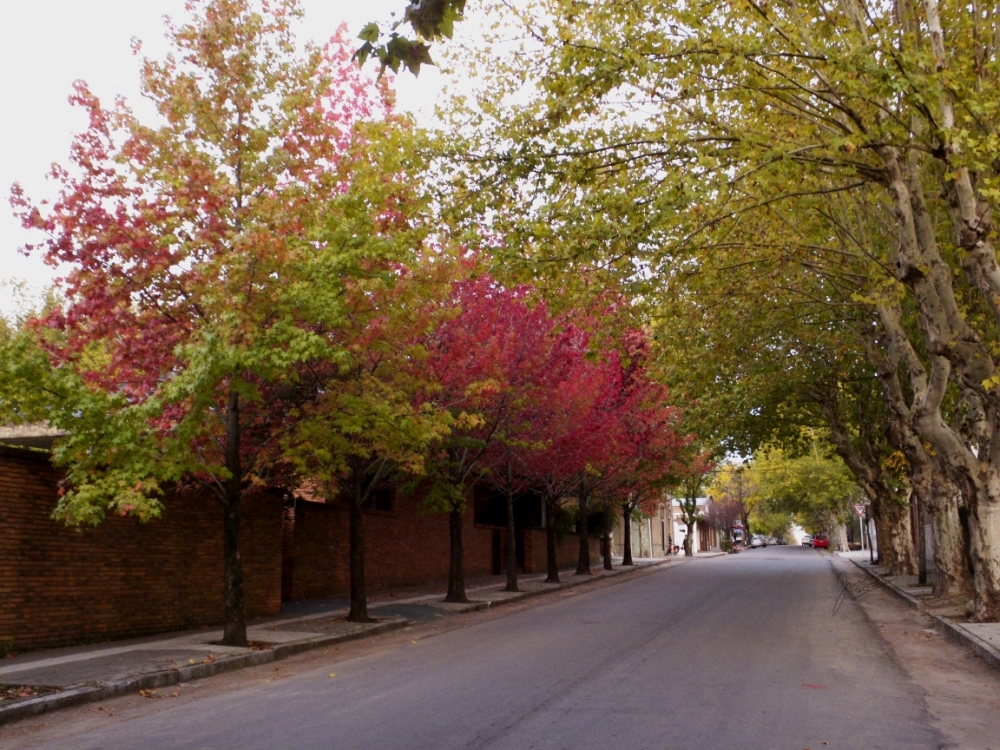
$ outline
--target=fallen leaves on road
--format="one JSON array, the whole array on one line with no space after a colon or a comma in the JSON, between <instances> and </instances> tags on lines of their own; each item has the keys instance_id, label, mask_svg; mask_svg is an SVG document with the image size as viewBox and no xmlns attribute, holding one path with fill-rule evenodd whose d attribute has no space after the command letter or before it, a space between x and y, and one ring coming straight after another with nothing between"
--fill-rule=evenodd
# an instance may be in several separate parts
<instances>
[{"instance_id":1,"label":"fallen leaves on road","mask_svg":"<svg viewBox=\"0 0 1000 750\"><path fill-rule=\"evenodd\" d=\"M331 673L330 672L329 677L332 678L336 677L336 673Z\"/></svg>"}]
</instances>

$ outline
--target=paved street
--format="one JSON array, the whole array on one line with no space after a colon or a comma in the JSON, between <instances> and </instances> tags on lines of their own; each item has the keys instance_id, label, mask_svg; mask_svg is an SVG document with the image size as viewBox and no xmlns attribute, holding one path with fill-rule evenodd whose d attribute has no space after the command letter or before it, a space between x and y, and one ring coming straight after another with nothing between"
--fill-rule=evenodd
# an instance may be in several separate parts
<instances>
[{"instance_id":1,"label":"paved street","mask_svg":"<svg viewBox=\"0 0 1000 750\"><path fill-rule=\"evenodd\" d=\"M74 735L72 748L175 750L368 748L410 750L421 748L636 748L812 748L938 748L945 742L932 726L921 689L898 666L856 602L848 601L832 616L839 589L828 557L804 547L771 548L673 566L615 585L578 589L576 593L428 637L418 635L355 658L263 685L223 693ZM43 747L67 749L67 738Z\"/></svg>"}]
</instances>

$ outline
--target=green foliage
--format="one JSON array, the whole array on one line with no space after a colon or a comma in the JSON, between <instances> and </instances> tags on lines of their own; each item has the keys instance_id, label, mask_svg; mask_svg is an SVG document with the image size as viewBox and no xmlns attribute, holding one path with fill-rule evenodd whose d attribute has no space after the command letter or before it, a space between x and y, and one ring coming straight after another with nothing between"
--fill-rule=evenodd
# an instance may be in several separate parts
<instances>
[{"instance_id":1,"label":"green foliage","mask_svg":"<svg viewBox=\"0 0 1000 750\"><path fill-rule=\"evenodd\" d=\"M830 452L818 435L814 434L810 438L810 449L801 455L794 455L777 448L762 451L751 463L748 472L752 480L754 512L752 520L755 529L765 533L784 532L791 516L810 533L828 531L833 523L848 521L852 503L860 502L863 496L860 488L843 462Z\"/></svg>"},{"instance_id":2,"label":"green foliage","mask_svg":"<svg viewBox=\"0 0 1000 750\"><path fill-rule=\"evenodd\" d=\"M380 76L388 69L398 73L401 64L417 77L422 64L434 65L430 55L431 43L442 38L452 39L455 22L462 21L466 0L414 0L406 6L402 20L391 24L389 31L384 34L377 22L368 22L357 37L364 42L354 54L354 58L361 67L373 56L380 64ZM403 23L408 23L417 37L412 39L399 34L397 30Z\"/></svg>"}]
</instances>

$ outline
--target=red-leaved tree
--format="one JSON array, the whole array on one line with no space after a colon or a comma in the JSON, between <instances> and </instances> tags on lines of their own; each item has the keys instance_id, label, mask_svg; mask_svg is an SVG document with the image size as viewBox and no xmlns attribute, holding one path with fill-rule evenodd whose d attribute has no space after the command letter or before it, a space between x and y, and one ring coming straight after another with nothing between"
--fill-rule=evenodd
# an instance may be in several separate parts
<instances>
[{"instance_id":1,"label":"red-leaved tree","mask_svg":"<svg viewBox=\"0 0 1000 750\"><path fill-rule=\"evenodd\" d=\"M157 120L145 124L120 100L109 110L80 82L70 100L89 114L89 127L72 142L71 167L52 169L62 191L53 205L33 205L16 185L11 199L25 226L45 233L45 241L26 250L70 269L61 287L66 303L38 323L54 368L78 373L84 386L71 402L55 400L47 418L72 434L56 451L68 474L56 515L70 523L98 523L107 511L152 518L160 513L162 487L178 483L198 486L215 495L222 511L226 645L246 645L243 569L239 541L241 506L246 494L283 482L279 441L288 431L294 409L313 394L303 374L309 366L338 360L345 347L335 334L350 290L337 279L361 280L369 273L381 239L400 228L391 215L406 213L410 199L405 179L385 180L385 174L402 174L397 144L381 149L377 141L396 138L387 100L363 82L343 42L298 54L290 25L299 12L296 0L274 0L261 11L245 0L205 0L189 3L190 21L167 29L175 52L163 62L143 60L142 93L156 106ZM310 282L319 276L329 281L319 289Z\"/></svg>"}]
</instances>

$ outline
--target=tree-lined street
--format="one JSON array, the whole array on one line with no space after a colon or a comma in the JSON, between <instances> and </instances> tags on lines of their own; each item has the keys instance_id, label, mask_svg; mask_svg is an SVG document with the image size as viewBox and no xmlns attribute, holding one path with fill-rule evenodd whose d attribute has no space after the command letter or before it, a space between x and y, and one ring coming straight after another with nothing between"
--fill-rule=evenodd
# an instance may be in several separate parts
<instances>
[{"instance_id":1,"label":"tree-lined street","mask_svg":"<svg viewBox=\"0 0 1000 750\"><path fill-rule=\"evenodd\" d=\"M21 232L5 243L57 273L32 297L16 279L0 279L21 300L0 308L0 655L44 662L46 651L210 631L223 657L178 654L128 683L47 682L0 666L0 723L134 690L210 678L211 690L184 684L166 702L75 725L82 711L16 735L31 745L103 748L356 747L988 747L1000 684L929 627L933 625L1000 667L1000 269L993 206L1000 201L1000 13L944 0L667 3L557 0L413 0L366 24L341 23L307 42L303 0L192 0L163 24L165 49L132 43L140 102L78 78L66 92L80 127L48 174L52 190L15 175L4 187ZM264 619L324 605L331 629L373 642L300 658L301 651L344 643L261 629ZM447 626L389 621L368 601L420 591L456 617ZM443 87L433 115L405 110L397 95L437 65ZM478 613L465 580L500 580L510 611ZM548 589L548 603L522 607L516 593L558 583L571 570L591 587ZM265 680L258 667L293 656ZM246 676L215 679L238 662ZM343 618L329 603L350 597Z\"/></svg>"},{"instance_id":2,"label":"tree-lined street","mask_svg":"<svg viewBox=\"0 0 1000 750\"><path fill-rule=\"evenodd\" d=\"M847 601L834 617L833 608L840 591L835 568L846 562L806 548L784 546L671 566L626 581L495 615L472 615L462 626L438 632L412 629L357 656L319 657L301 664L285 679L217 690L212 695L171 706L169 700L145 702L156 707L138 717L109 704L121 717L83 731L96 709L81 709L24 727L11 747L215 749L232 748L596 748L617 747L710 748L957 748L939 729L924 691L857 601ZM998 680L991 676L992 685L977 684L980 695L996 704ZM972 681L967 664L951 678ZM876 605L892 614L894 603L888 598ZM983 715L982 707L965 706Z\"/></svg>"}]
</instances>

